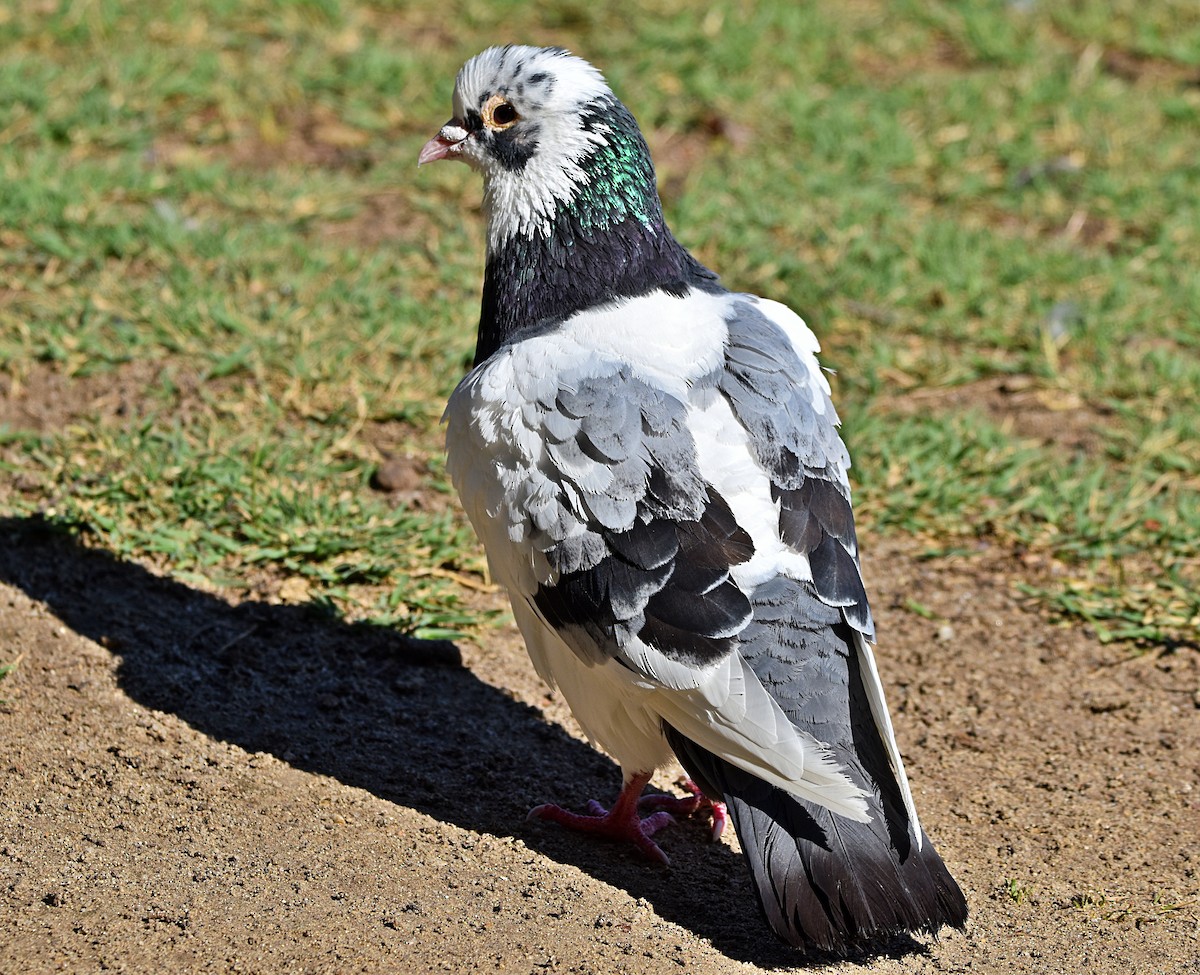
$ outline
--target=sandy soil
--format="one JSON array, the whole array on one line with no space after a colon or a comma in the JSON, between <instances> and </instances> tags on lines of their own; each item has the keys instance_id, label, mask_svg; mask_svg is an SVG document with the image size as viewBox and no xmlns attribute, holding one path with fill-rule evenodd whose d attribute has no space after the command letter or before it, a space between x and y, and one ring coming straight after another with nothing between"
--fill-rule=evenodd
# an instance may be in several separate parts
<instances>
[{"instance_id":1,"label":"sandy soil","mask_svg":"<svg viewBox=\"0 0 1200 975\"><path fill-rule=\"evenodd\" d=\"M1006 554L985 551L968 559L921 559L913 543L875 544L866 561L882 638L881 665L922 817L971 901L970 926L934 942L896 941L880 954L841 962L802 958L774 942L757 912L737 849L708 841L700 823L685 823L662 835L673 869L650 867L623 850L524 819L536 802L611 798L620 777L615 765L583 743L563 706L538 684L512 628L488 632L482 646L420 643L387 631L339 623L294 607L228 602L90 549L31 520L0 521L0 662L23 656L0 692L0 972L452 972L571 973L748 972L797 968L845 972L1180 973L1200 971L1200 655L1190 650L1134 657L1021 609L1012 586L1030 569ZM904 609L911 598L937 615L928 619Z\"/></svg>"}]
</instances>

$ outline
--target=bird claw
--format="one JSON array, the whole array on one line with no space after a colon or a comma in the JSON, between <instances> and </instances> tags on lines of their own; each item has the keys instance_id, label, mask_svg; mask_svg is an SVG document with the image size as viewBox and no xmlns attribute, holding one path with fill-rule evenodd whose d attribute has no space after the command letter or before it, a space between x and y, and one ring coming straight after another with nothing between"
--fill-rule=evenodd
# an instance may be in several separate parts
<instances>
[{"instance_id":1,"label":"bird claw","mask_svg":"<svg viewBox=\"0 0 1200 975\"><path fill-rule=\"evenodd\" d=\"M675 822L675 816L665 810L656 810L644 818L639 815L639 797L650 777L649 773L641 773L626 782L612 808L608 809L593 799L587 803L588 815L575 813L553 804L539 805L530 811L527 818L554 822L571 829L633 844L643 856L669 867L669 858L651 838L656 833Z\"/></svg>"},{"instance_id":2,"label":"bird claw","mask_svg":"<svg viewBox=\"0 0 1200 975\"><path fill-rule=\"evenodd\" d=\"M710 799L711 817L712 821L711 826L711 839L715 842L719 840L724 830L728 820L727 808L725 802Z\"/></svg>"},{"instance_id":3,"label":"bird claw","mask_svg":"<svg viewBox=\"0 0 1200 975\"><path fill-rule=\"evenodd\" d=\"M728 819L726 808L723 802L709 798L703 793L692 779L680 780L679 785L691 794L685 798L667 795L650 795L642 797L638 803L638 809L647 810L665 811L677 817L686 817L708 810L712 820L711 833L712 840L717 842L722 834Z\"/></svg>"},{"instance_id":4,"label":"bird claw","mask_svg":"<svg viewBox=\"0 0 1200 975\"><path fill-rule=\"evenodd\" d=\"M669 858L651 838L655 833L675 822L674 816L666 812L657 812L644 818L637 817L636 810L632 818L605 809L595 799L588 802L589 815L578 814L553 804L542 804L529 811L528 819L553 822L570 829L614 840L632 843L642 855L665 866L670 866Z\"/></svg>"},{"instance_id":5,"label":"bird claw","mask_svg":"<svg viewBox=\"0 0 1200 975\"><path fill-rule=\"evenodd\" d=\"M686 797L663 795L641 796L641 792L650 778L649 774L638 774L626 783L610 810L594 799L586 803L587 814L575 813L553 804L539 805L530 811L527 819L550 821L571 829L633 844L647 858L668 867L670 859L650 837L680 819L707 810L712 818L711 836L714 841L718 840L727 822L725 803L708 798L691 779L684 780L679 784L691 794ZM644 817L640 814L646 811L650 813Z\"/></svg>"}]
</instances>

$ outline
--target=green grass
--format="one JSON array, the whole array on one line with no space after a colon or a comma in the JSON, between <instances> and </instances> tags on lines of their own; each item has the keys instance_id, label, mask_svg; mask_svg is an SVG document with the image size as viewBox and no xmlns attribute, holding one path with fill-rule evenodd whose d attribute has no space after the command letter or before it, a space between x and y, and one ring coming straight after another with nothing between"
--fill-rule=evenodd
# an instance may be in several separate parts
<instances>
[{"instance_id":1,"label":"green grass","mask_svg":"<svg viewBox=\"0 0 1200 975\"><path fill-rule=\"evenodd\" d=\"M1031 889L1029 885L1022 885L1019 881L1014 878L1009 878L1003 886L1004 891L1014 904L1019 905L1023 904L1031 899Z\"/></svg>"},{"instance_id":2,"label":"green grass","mask_svg":"<svg viewBox=\"0 0 1200 975\"><path fill-rule=\"evenodd\" d=\"M22 653L12 660L6 663L0 665L0 682L2 682L14 672L22 661L24 654ZM6 706L10 703L8 699L0 697L0 706Z\"/></svg>"},{"instance_id":3,"label":"green grass","mask_svg":"<svg viewBox=\"0 0 1200 975\"><path fill-rule=\"evenodd\" d=\"M446 117L456 67L486 44L510 40L565 44L599 63L648 131L675 232L732 285L797 307L821 335L852 450L861 532L904 532L931 550L973 550L981 543L1033 554L1055 569L1025 584L1031 597L1068 620L1087 621L1103 637L1153 644L1195 642L1200 619L1200 274L1200 7L1171 1L1063 4L880 2L716 5L702 18L677 0L614 4L206 2L147 5L97 1L0 5L0 374L14 405L39 400L41 422L16 407L0 413L0 514L49 513L113 552L224 592L319 602L346 614L434 634L470 626L459 579L483 574L481 555L448 495L440 461L439 410L470 358L483 251L478 180L460 166L415 171L416 150ZM383 452L411 455L428 474L429 496L393 502L368 487Z\"/></svg>"}]
</instances>

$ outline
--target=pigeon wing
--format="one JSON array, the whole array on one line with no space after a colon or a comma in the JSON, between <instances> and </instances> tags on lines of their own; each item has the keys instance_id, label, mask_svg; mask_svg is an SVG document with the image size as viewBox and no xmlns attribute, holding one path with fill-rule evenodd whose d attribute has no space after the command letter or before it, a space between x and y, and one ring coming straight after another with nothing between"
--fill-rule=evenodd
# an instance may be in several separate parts
<instances>
[{"instance_id":1,"label":"pigeon wing","mask_svg":"<svg viewBox=\"0 0 1200 975\"><path fill-rule=\"evenodd\" d=\"M751 535L777 541L780 547L764 565L749 564L752 621L740 632L737 652L796 728L826 744L832 757L867 798L868 818L845 817L745 772L672 725L666 734L676 754L706 791L724 796L750 865L763 910L780 936L801 945L835 951L879 934L964 923L966 902L918 823L869 642L874 628L861 576L846 472L850 462L838 434L827 382L816 366L814 338L797 316L778 304L745 298L729 321L725 369L719 385L732 414L722 438L729 441L741 430L745 446L767 481L774 508L759 511Z\"/></svg>"},{"instance_id":2,"label":"pigeon wing","mask_svg":"<svg viewBox=\"0 0 1200 975\"><path fill-rule=\"evenodd\" d=\"M791 722L738 652L739 636L754 618L749 595L734 578L734 568L754 558L754 544L725 499L701 473L693 422L697 408L690 395L719 397L720 368L674 388L637 364L610 356L590 356L548 374L524 367L554 337L527 340L521 353L486 365L461 398L470 405L451 404L451 437L456 433L455 413L465 408L474 418L475 442L455 449L451 456L490 456L490 463L470 466L501 471L495 491L472 490L467 464L452 463L451 472L477 527L494 535L484 539L494 576L508 587L520 619L526 606L571 653L592 666L618 665L628 681L652 692L649 706L673 727L753 775L853 818L867 815L861 791L849 781L821 741ZM541 641L532 640L529 648L541 675L554 683L554 668Z\"/></svg>"}]
</instances>

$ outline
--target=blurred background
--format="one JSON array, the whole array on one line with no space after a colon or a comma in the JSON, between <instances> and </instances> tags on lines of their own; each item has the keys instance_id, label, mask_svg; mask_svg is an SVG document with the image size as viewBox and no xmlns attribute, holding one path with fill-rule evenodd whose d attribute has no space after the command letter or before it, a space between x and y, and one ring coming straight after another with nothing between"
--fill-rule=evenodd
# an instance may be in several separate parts
<instances>
[{"instance_id":1,"label":"blurred background","mask_svg":"<svg viewBox=\"0 0 1200 975\"><path fill-rule=\"evenodd\" d=\"M1037 612L1138 649L1196 644L1200 605L1200 6L1192 1L880 0L690 4L671 0L608 3L376 2L33 0L0 5L0 516L13 524L44 518L103 549L227 598L294 603L427 636L476 634L500 615L479 550L444 480L439 419L444 401L471 361L483 261L481 183L466 167L415 168L418 148L449 116L453 76L465 58L494 43L560 44L598 64L645 129L674 232L733 289L754 291L797 308L821 339L855 465L852 474L869 572L872 535L890 533L923 554L1000 558Z\"/></svg>"}]
</instances>

